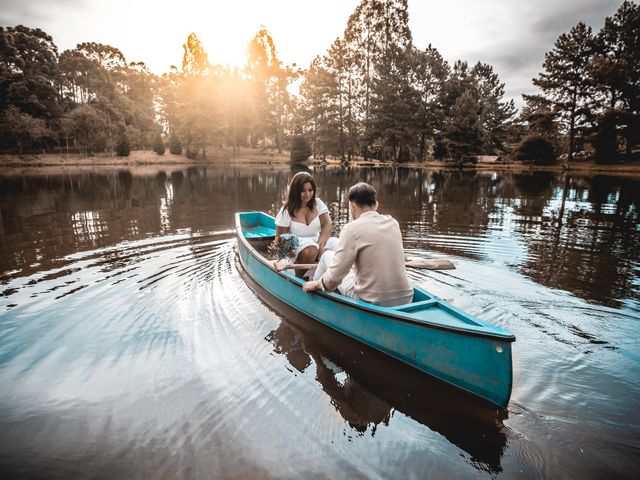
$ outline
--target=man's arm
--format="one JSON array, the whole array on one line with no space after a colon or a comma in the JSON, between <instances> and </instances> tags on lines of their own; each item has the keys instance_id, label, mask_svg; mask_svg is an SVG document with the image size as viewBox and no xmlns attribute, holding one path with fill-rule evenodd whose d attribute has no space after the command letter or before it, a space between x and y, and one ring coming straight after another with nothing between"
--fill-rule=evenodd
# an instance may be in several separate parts
<instances>
[{"instance_id":1,"label":"man's arm","mask_svg":"<svg viewBox=\"0 0 640 480\"><path fill-rule=\"evenodd\" d=\"M348 273L357 258L357 252L355 239L346 226L341 232L339 239L339 245L337 249L332 263L328 270L323 274L321 278L315 281L308 281L302 286L305 293L313 292L322 289L329 291L335 290L342 280Z\"/></svg>"},{"instance_id":2,"label":"man's arm","mask_svg":"<svg viewBox=\"0 0 640 480\"><path fill-rule=\"evenodd\" d=\"M307 281L303 286L303 290L305 293L309 293L314 292L318 290L325 290L321 281L321 279L314 281Z\"/></svg>"},{"instance_id":3,"label":"man's arm","mask_svg":"<svg viewBox=\"0 0 640 480\"><path fill-rule=\"evenodd\" d=\"M349 272L356 260L357 256L356 242L354 237L349 228L346 227L341 231L339 245L337 249L332 263L328 270L327 270L320 279L327 291L334 291L343 279Z\"/></svg>"}]
</instances>

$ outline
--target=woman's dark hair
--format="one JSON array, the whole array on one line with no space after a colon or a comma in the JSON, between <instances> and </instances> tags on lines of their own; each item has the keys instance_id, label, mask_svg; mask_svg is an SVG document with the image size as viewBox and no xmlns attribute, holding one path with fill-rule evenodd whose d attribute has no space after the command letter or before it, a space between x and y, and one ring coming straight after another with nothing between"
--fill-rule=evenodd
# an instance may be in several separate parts
<instances>
[{"instance_id":1,"label":"woman's dark hair","mask_svg":"<svg viewBox=\"0 0 640 480\"><path fill-rule=\"evenodd\" d=\"M306 172L299 172L294 175L289 186L287 198L284 204L284 208L288 211L292 218L296 209L297 211L301 206L301 194L305 183L310 183L313 189L313 194L307 205L310 211L315 208L316 194L316 185L312 176Z\"/></svg>"},{"instance_id":2,"label":"woman's dark hair","mask_svg":"<svg viewBox=\"0 0 640 480\"><path fill-rule=\"evenodd\" d=\"M348 200L356 204L360 207L367 206L372 207L376 205L377 201L377 192L374 187L369 184L363 182L359 182L351 187L348 192Z\"/></svg>"}]
</instances>

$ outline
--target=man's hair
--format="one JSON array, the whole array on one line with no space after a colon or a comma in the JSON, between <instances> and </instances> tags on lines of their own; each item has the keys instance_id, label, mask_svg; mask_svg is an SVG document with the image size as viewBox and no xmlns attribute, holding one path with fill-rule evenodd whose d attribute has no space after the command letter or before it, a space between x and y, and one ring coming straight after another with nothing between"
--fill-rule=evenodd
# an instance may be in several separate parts
<instances>
[{"instance_id":1,"label":"man's hair","mask_svg":"<svg viewBox=\"0 0 640 480\"><path fill-rule=\"evenodd\" d=\"M375 206L377 202L377 192L374 187L369 184L363 182L359 182L351 187L348 192L348 200L356 204L360 207L368 206L371 207Z\"/></svg>"}]
</instances>

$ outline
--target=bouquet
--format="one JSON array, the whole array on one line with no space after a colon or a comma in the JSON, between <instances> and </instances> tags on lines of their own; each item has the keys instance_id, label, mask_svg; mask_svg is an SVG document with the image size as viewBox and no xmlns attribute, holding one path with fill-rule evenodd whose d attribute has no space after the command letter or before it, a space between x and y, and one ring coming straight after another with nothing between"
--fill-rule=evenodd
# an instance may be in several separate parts
<instances>
[{"instance_id":1,"label":"bouquet","mask_svg":"<svg viewBox=\"0 0 640 480\"><path fill-rule=\"evenodd\" d=\"M271 258L279 260L290 257L290 253L294 251L299 245L299 240L297 236L290 233L286 233L275 238L268 248L268 252Z\"/></svg>"}]
</instances>

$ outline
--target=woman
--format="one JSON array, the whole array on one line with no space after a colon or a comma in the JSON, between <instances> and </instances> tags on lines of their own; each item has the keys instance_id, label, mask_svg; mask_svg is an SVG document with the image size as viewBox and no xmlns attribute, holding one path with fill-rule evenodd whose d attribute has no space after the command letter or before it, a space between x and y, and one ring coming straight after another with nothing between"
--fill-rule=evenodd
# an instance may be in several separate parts
<instances>
[{"instance_id":1,"label":"woman","mask_svg":"<svg viewBox=\"0 0 640 480\"><path fill-rule=\"evenodd\" d=\"M305 172L298 172L291 180L286 201L276 216L276 236L286 233L295 234L299 240L299 246L293 253L294 263L313 263L322 256L325 250L336 250L339 240L330 237L332 230L332 224L327 206L316 195L316 185L312 176ZM297 276L302 276L304 270L296 271Z\"/></svg>"}]
</instances>

